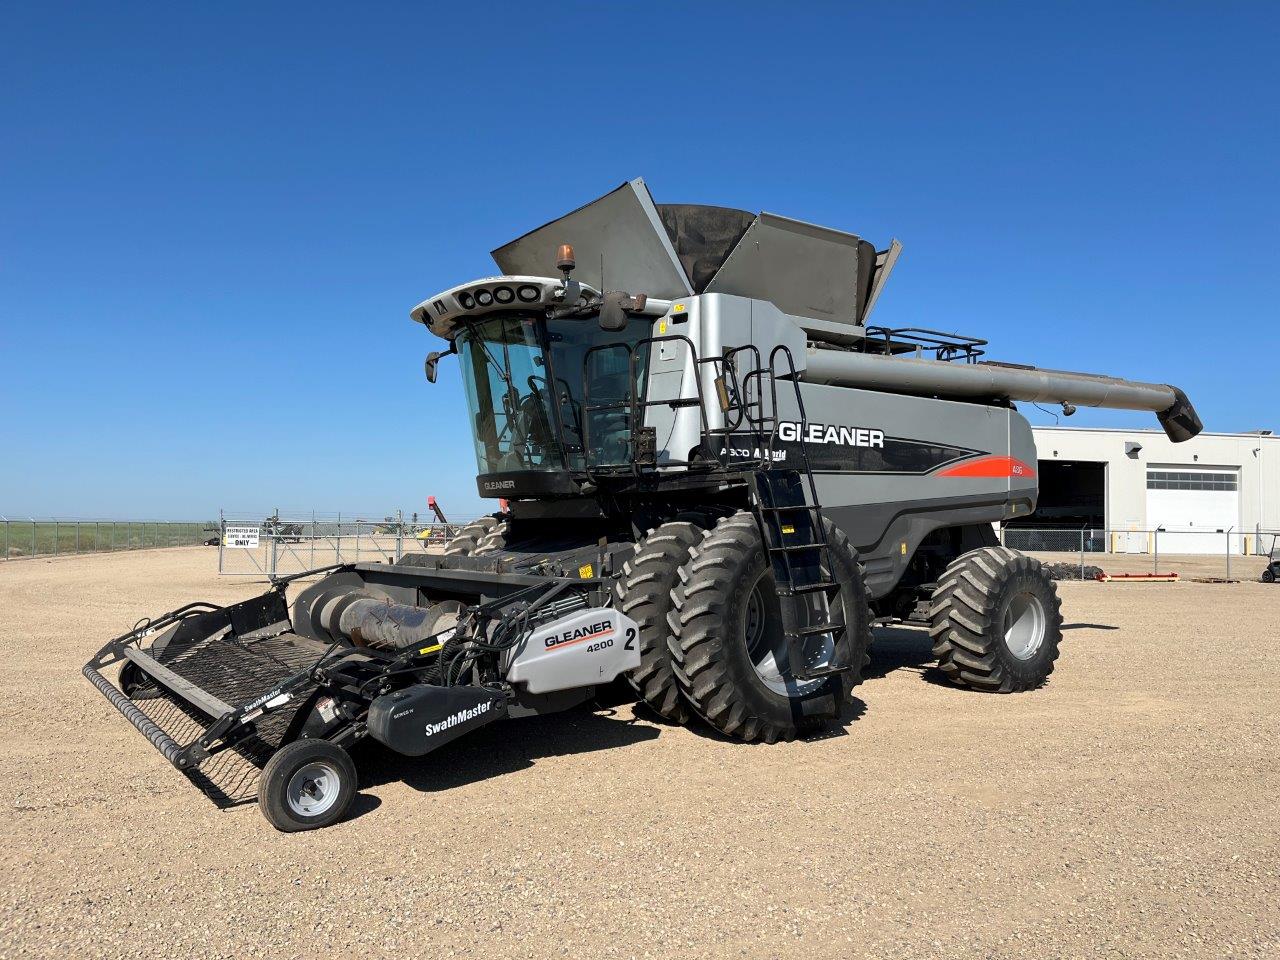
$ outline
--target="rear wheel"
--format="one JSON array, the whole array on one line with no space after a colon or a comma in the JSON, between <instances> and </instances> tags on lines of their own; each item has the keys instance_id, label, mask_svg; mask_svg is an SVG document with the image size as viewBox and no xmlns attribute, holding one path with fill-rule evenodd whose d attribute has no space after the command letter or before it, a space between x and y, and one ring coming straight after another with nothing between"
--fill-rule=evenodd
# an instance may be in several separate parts
<instances>
[{"instance_id":1,"label":"rear wheel","mask_svg":"<svg viewBox=\"0 0 1280 960\"><path fill-rule=\"evenodd\" d=\"M691 548L701 540L703 531L690 522L669 522L649 531L637 544L634 556L623 565L621 576L614 582L615 607L639 625L640 666L628 675L628 680L645 702L663 718L679 723L685 723L690 717L689 707L684 701L676 684L668 641L671 633L667 618L672 608L672 592L679 581L679 567L688 561Z\"/></svg>"},{"instance_id":2,"label":"rear wheel","mask_svg":"<svg viewBox=\"0 0 1280 960\"><path fill-rule=\"evenodd\" d=\"M344 816L355 794L356 774L354 763L344 749L324 740L298 740L285 745L273 755L266 765L259 780L258 802L264 816L278 831L293 832L316 829L334 824Z\"/></svg>"},{"instance_id":3,"label":"rear wheel","mask_svg":"<svg viewBox=\"0 0 1280 960\"><path fill-rule=\"evenodd\" d=\"M954 684L979 690L1004 693L1031 690L1043 684L1052 671L1061 638L1062 617L1055 585L1038 561L1005 547L986 547L960 556L948 567L933 594L930 612L931 634L940 669Z\"/></svg>"},{"instance_id":4,"label":"rear wheel","mask_svg":"<svg viewBox=\"0 0 1280 960\"><path fill-rule=\"evenodd\" d=\"M834 569L827 574L841 586L825 612L817 595L791 601L785 613L754 516L743 511L720 521L691 552L673 595L670 644L674 678L693 709L720 732L747 741L789 740L839 714L846 689L860 682L870 640L870 618L861 568L855 551L841 532L827 522L829 553ZM844 630L809 638L803 655L810 670L840 661L852 665L843 675L800 680L788 659L785 624L816 625L820 616Z\"/></svg>"},{"instance_id":5,"label":"rear wheel","mask_svg":"<svg viewBox=\"0 0 1280 960\"><path fill-rule=\"evenodd\" d=\"M1276 578L1275 572L1269 568L1262 572L1262 582L1267 583L1271 583L1275 582Z\"/></svg>"}]
</instances>

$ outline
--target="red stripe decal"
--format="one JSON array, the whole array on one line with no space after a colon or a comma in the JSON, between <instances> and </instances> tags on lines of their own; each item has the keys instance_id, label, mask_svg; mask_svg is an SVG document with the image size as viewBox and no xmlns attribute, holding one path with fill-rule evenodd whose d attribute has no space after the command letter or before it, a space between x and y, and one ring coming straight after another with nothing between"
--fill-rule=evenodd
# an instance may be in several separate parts
<instances>
[{"instance_id":1,"label":"red stripe decal","mask_svg":"<svg viewBox=\"0 0 1280 960\"><path fill-rule=\"evenodd\" d=\"M940 471L937 475L949 477L990 478L1031 478L1036 476L1036 469L1017 458L1006 456L986 456L964 462Z\"/></svg>"}]
</instances>

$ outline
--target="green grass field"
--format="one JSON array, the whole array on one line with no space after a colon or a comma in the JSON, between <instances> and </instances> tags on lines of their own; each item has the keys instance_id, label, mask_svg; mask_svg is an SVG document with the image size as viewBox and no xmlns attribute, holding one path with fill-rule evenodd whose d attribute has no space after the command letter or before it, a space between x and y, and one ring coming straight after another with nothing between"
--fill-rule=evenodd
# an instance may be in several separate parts
<instances>
[{"instance_id":1,"label":"green grass field","mask_svg":"<svg viewBox=\"0 0 1280 960\"><path fill-rule=\"evenodd\" d=\"M0 522L0 558L59 555L105 551L195 545L219 534L216 522L94 521L36 521L10 520Z\"/></svg>"}]
</instances>

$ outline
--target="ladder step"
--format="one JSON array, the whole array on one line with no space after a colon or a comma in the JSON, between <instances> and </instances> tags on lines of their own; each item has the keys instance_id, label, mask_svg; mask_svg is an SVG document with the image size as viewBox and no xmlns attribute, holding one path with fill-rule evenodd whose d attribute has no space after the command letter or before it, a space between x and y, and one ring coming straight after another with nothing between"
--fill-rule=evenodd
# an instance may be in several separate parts
<instances>
[{"instance_id":1,"label":"ladder step","mask_svg":"<svg viewBox=\"0 0 1280 960\"><path fill-rule=\"evenodd\" d=\"M786 588L780 588L776 591L781 596L788 597L822 592L834 589L838 589L840 585L832 581L821 581L811 584L799 585Z\"/></svg>"},{"instance_id":2,"label":"ladder step","mask_svg":"<svg viewBox=\"0 0 1280 960\"><path fill-rule=\"evenodd\" d=\"M843 625L828 624L811 626L785 632L788 638L801 639L807 637L840 632L845 629Z\"/></svg>"},{"instance_id":3,"label":"ladder step","mask_svg":"<svg viewBox=\"0 0 1280 960\"><path fill-rule=\"evenodd\" d=\"M801 544L782 546L769 546L767 549L772 553L791 553L816 550L826 550L828 545L825 543L811 543L809 544Z\"/></svg>"},{"instance_id":4,"label":"ladder step","mask_svg":"<svg viewBox=\"0 0 1280 960\"><path fill-rule=\"evenodd\" d=\"M797 679L804 681L819 679L824 677L837 675L849 672L853 668L847 666L830 666L814 670L805 670L801 671L796 674Z\"/></svg>"},{"instance_id":5,"label":"ladder step","mask_svg":"<svg viewBox=\"0 0 1280 960\"><path fill-rule=\"evenodd\" d=\"M820 508L807 505L791 505L775 506L762 504L760 508L762 512L777 513L789 513L805 511L815 511Z\"/></svg>"}]
</instances>

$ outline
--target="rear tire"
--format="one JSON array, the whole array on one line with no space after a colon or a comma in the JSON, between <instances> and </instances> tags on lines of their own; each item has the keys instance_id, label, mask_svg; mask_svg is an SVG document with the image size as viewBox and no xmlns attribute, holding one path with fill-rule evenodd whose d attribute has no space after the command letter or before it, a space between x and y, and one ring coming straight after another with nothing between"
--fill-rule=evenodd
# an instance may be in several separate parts
<instances>
[{"instance_id":1,"label":"rear tire","mask_svg":"<svg viewBox=\"0 0 1280 960\"><path fill-rule=\"evenodd\" d=\"M673 594L673 610L669 616L673 673L680 690L694 710L721 733L746 741L778 742L820 727L826 718L839 715L847 689L860 682L870 640L870 618L861 566L851 545L839 529L827 521L833 579L840 584L840 611L846 625L840 645L832 654L853 665L845 675L798 682L791 674L784 652L782 605L756 520L750 513L740 512L720 521L691 552Z\"/></svg>"},{"instance_id":2,"label":"rear tire","mask_svg":"<svg viewBox=\"0 0 1280 960\"><path fill-rule=\"evenodd\" d=\"M357 774L354 764L345 749L324 740L297 740L283 746L268 761L259 779L258 802L264 817L277 829L284 832L296 832L326 827L343 818L355 794Z\"/></svg>"},{"instance_id":3,"label":"rear tire","mask_svg":"<svg viewBox=\"0 0 1280 960\"><path fill-rule=\"evenodd\" d=\"M1263 583L1274 583L1276 579L1275 573L1270 568L1264 570L1261 578Z\"/></svg>"},{"instance_id":4,"label":"rear tire","mask_svg":"<svg viewBox=\"0 0 1280 960\"><path fill-rule=\"evenodd\" d=\"M1055 586L1038 561L1005 547L986 547L960 556L948 567L933 594L930 611L931 635L941 671L956 685L982 691L1006 693L1030 690L1045 684L1058 656L1062 625L1061 604Z\"/></svg>"},{"instance_id":5,"label":"rear tire","mask_svg":"<svg viewBox=\"0 0 1280 960\"><path fill-rule=\"evenodd\" d=\"M635 555L625 563L614 587L614 607L638 623L641 665L628 675L628 681L644 701L663 718L678 723L686 723L692 715L676 684L668 643L671 633L667 618L673 607L672 593L679 581L679 568L688 561L691 549L702 540L703 530L690 522L667 522L649 531L636 545Z\"/></svg>"},{"instance_id":6,"label":"rear tire","mask_svg":"<svg viewBox=\"0 0 1280 960\"><path fill-rule=\"evenodd\" d=\"M503 518L500 514L481 517L464 526L446 545L443 552L444 556L470 556L475 552L480 540L495 529Z\"/></svg>"}]
</instances>

